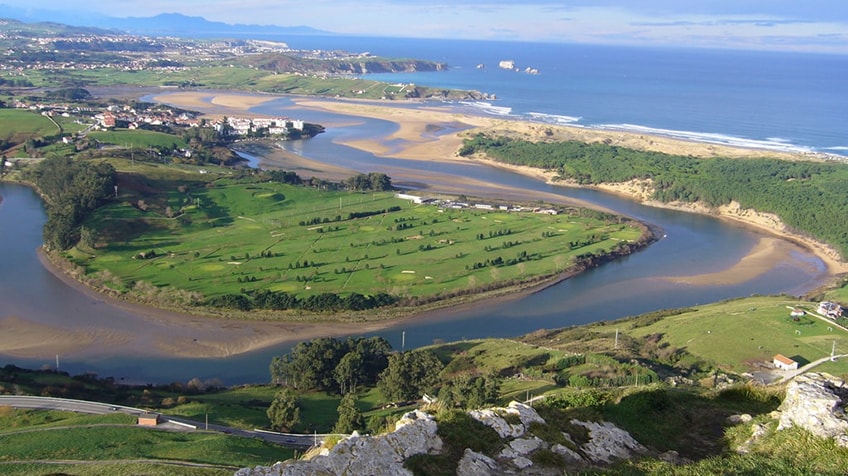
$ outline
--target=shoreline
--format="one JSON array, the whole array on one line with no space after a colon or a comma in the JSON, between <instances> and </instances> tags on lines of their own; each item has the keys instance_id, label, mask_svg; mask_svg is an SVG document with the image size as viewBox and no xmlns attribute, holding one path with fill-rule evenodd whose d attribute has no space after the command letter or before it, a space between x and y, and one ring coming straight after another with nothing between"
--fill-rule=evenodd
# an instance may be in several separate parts
<instances>
[{"instance_id":1,"label":"shoreline","mask_svg":"<svg viewBox=\"0 0 848 476\"><path fill-rule=\"evenodd\" d=\"M489 159L478 158L474 160L488 165L501 168L542 180L551 185L557 186L593 189L617 195L649 206L711 216L755 229L806 248L824 262L832 276L848 273L848 262L842 261L836 251L828 244L806 237L792 233L777 215L758 212L752 209L742 209L738 203L734 201L727 205L714 209L699 203L666 203L649 199L649 184L639 180L622 183L609 183L596 186L589 186L555 180L555 174L536 168L506 164Z\"/></svg>"},{"instance_id":2,"label":"shoreline","mask_svg":"<svg viewBox=\"0 0 848 476\"><path fill-rule=\"evenodd\" d=\"M545 137L547 129L556 129L555 135L576 134L584 139L622 141L634 139L623 132L606 132L504 119L476 116L442 107L403 108L381 103L345 101L341 102L305 97L293 97L294 108L307 108L351 116L350 123L358 117L372 117L395 123L399 129L385 137L339 142L384 157L475 163L504 168L558 186L569 186L552 180L552 174L543 170L497 163L490 160L459 158L455 153L467 134L488 130ZM273 322L179 313L112 297L91 288L69 275L60 267L46 259L42 263L49 271L74 288L100 300L107 300L122 309L129 309L163 329L178 327L183 333L194 332L204 336L202 346L184 335L169 335L156 342L159 355L182 357L219 357L249 352L277 345L325 336L358 335L387 328L405 321L439 319L435 307L392 319L350 322L327 321L311 322L293 320ZM154 100L184 107L251 114L249 109L284 96L260 96L237 92L162 92ZM826 254L825 245L807 242L786 232L770 228L767 221L758 224L749 211L728 209L724 218L714 211L678 208L684 211L712 215L752 227L809 249L827 265L829 276L848 271L848 264ZM775 244L778 240L760 240L738 266L761 269L765 263L787 258L790 251ZM699 284L726 282L734 276L739 279L739 269L732 268L696 276L667 277L674 280ZM569 275L527 287L516 292L480 297L484 299L517 299L568 279ZM639 195L639 184L618 184L599 189L645 203ZM308 158L289 154L288 161L299 161L301 167L312 169L324 165ZM717 146L710 144L693 144L705 154L713 154ZM64 331L51 328L39 330L45 338ZM11 354L9 344L0 339L0 352ZM449 306L459 309L475 304L460 301ZM694 147L692 143L676 140L676 146ZM467 177L456 181L457 188L468 181ZM531 197L545 197L544 193L533 192ZM15 353L28 352L19 347L12 349ZM117 337L111 345L123 345ZM776 156L771 150L758 153ZM443 134L435 134L433 130L448 130ZM388 147L385 141L391 141L395 147ZM642 135L636 138L644 142L646 136ZM180 106L174 99L187 102Z\"/></svg>"},{"instance_id":3,"label":"shoreline","mask_svg":"<svg viewBox=\"0 0 848 476\"><path fill-rule=\"evenodd\" d=\"M731 154L735 157L745 158L766 156L790 160L820 160L817 156L812 157L805 154L726 146L619 131L590 130L571 126L553 126L509 119L475 118L466 114L440 111L432 112L430 119L443 119L448 114L453 120L473 118L468 121L472 127L456 134L453 140L442 140L460 146L462 136L481 131L501 133L551 139L546 129L556 130L553 134L555 140L608 141L614 145L661 152L709 157L721 154ZM763 213L750 209L742 209L736 202L714 209L695 203L665 203L649 199L648 187L639 181L586 186L554 180L554 174L543 169L501 163L491 159L477 158L471 159L456 157L454 152L451 161L468 161L504 169L539 180L551 185L580 188L590 188L617 195L647 205L712 216L756 229L799 245L809 250L825 263L831 275L848 273L848 265L830 245L805 236L795 234L775 215ZM361 112L356 104L327 105L327 101L318 101L317 107L331 112L347 114L359 111L362 115L391 121L407 109L368 103ZM411 158L406 148L400 153L385 153L384 149L373 144L374 140L362 141L344 141L343 144L393 158ZM408 138L413 133L408 125L392 136L396 138ZM380 108L395 110L382 116L376 112ZM294 101L300 105L315 105L314 101ZM419 126L418 143L426 143Z\"/></svg>"}]
</instances>

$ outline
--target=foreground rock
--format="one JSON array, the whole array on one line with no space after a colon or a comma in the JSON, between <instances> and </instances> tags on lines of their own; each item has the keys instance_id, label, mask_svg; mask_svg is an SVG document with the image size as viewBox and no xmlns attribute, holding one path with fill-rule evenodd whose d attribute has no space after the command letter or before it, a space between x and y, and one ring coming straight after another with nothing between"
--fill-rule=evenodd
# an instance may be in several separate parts
<instances>
[{"instance_id":1,"label":"foreground rock","mask_svg":"<svg viewBox=\"0 0 848 476\"><path fill-rule=\"evenodd\" d=\"M456 474L462 476L512 474L562 474L563 470L576 469L605 464L648 452L646 448L637 442L626 432L610 423L584 422L572 420L572 424L586 429L588 436L574 437L564 432L559 440L568 443L549 442L532 433L534 426L547 424L532 407L513 401L507 408L494 408L469 412L473 418L494 429L503 439L500 451L489 455L478 453L466 448L457 466ZM438 455L445 445L437 434L437 425L434 417L419 410L405 414L398 423L394 432L378 436L353 436L340 442L330 450L322 449L319 454L307 460L289 461L269 467L246 468L236 472L237 476L364 475L413 475L404 465L407 458L417 454ZM559 464L545 467L534 464L534 457L542 452L560 457Z\"/></svg>"},{"instance_id":2,"label":"foreground rock","mask_svg":"<svg viewBox=\"0 0 848 476\"><path fill-rule=\"evenodd\" d=\"M825 438L832 438L841 446L848 447L848 419L846 415L846 403L848 403L848 388L843 381L831 375L824 373L815 373L798 376L787 386L785 398L779 409L780 415L778 430L784 429L795 426L805 429L817 436Z\"/></svg>"}]
</instances>

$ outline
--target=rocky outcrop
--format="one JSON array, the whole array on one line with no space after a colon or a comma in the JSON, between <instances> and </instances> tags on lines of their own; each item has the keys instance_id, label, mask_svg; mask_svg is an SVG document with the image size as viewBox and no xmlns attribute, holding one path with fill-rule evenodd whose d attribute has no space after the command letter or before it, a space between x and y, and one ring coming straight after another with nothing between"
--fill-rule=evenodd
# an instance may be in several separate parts
<instances>
[{"instance_id":1,"label":"rocky outcrop","mask_svg":"<svg viewBox=\"0 0 848 476\"><path fill-rule=\"evenodd\" d=\"M779 408L780 414L778 430L796 426L807 430L817 436L828 438L834 438L838 445L848 447L848 416L846 416L846 403L848 403L848 388L843 381L831 375L824 373L813 373L798 376L787 386L785 399Z\"/></svg>"},{"instance_id":2,"label":"rocky outcrop","mask_svg":"<svg viewBox=\"0 0 848 476\"><path fill-rule=\"evenodd\" d=\"M472 417L495 430L503 440L503 447L494 454L482 454L466 448L455 472L462 476L514 474L560 474L563 469L576 469L594 465L603 465L638 454L643 454L648 451L627 433L611 423L585 422L572 420L571 424L587 428L588 437L583 436L584 443L579 446L569 434L563 433L559 441L568 443L548 442L533 433L533 424L546 425L544 419L530 406L513 401L507 408L494 408L468 412ZM355 435L338 443L331 450L323 449L310 459L276 464L270 467L245 468L235 474L241 476L357 475L363 474L399 476L412 474L404 465L406 459L417 454L438 454L444 444L437 434L437 425L432 415L419 411L407 413L398 423L394 432L376 437ZM541 451L560 456L562 463L555 468L534 465L534 456Z\"/></svg>"},{"instance_id":3,"label":"rocky outcrop","mask_svg":"<svg viewBox=\"0 0 848 476\"><path fill-rule=\"evenodd\" d=\"M403 467L404 460L416 454L436 454L442 449L442 440L436 435L437 425L433 417L426 413L417 410L406 414L398 421L394 432L375 437L354 435L338 443L330 450L325 450L320 454L308 460L302 460L279 463L269 467L246 468L237 472L235 476L296 476L319 475L366 475L411 476L412 472Z\"/></svg>"}]
</instances>

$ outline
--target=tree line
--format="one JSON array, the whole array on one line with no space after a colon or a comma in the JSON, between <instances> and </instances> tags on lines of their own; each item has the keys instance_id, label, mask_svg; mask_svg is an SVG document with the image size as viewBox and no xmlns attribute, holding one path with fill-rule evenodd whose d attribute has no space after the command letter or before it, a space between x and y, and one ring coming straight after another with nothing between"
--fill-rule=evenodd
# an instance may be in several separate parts
<instances>
[{"instance_id":1,"label":"tree line","mask_svg":"<svg viewBox=\"0 0 848 476\"><path fill-rule=\"evenodd\" d=\"M296 295L283 291L273 291L266 289L258 289L236 294L231 293L209 298L204 304L213 307L249 311L254 309L277 310L303 310L315 312L360 311L388 306L397 302L399 298L385 293L378 293L371 295L365 295L358 293L351 293L346 296L335 293L323 293L301 298Z\"/></svg>"},{"instance_id":2,"label":"tree line","mask_svg":"<svg viewBox=\"0 0 848 476\"><path fill-rule=\"evenodd\" d=\"M480 134L465 141L459 153L464 156L480 152L505 163L555 170L561 179L571 179L580 184L592 185L621 182L637 179L651 179L655 188L653 198L663 202L699 202L715 207L735 201L745 208L778 215L784 223L796 231L833 245L844 256L848 256L848 232L842 220L848 215L848 169L846 165L832 162L792 161L770 158L738 159L718 157L703 158L629 149L601 143L588 144L574 141L539 143Z\"/></svg>"},{"instance_id":3,"label":"tree line","mask_svg":"<svg viewBox=\"0 0 848 476\"><path fill-rule=\"evenodd\" d=\"M68 157L52 157L46 159L24 174L24 178L34 183L46 198L47 220L43 228L43 237L45 245L50 249L65 250L75 245L80 238L80 224L113 193L115 171L111 164L104 162L91 162L75 160Z\"/></svg>"},{"instance_id":4,"label":"tree line","mask_svg":"<svg viewBox=\"0 0 848 476\"><path fill-rule=\"evenodd\" d=\"M444 364L434 352L424 349L398 352L382 337L349 337L345 339L319 338L297 344L289 353L273 358L270 367L272 383L283 386L266 413L275 429L291 429L299 420L299 394L308 391L322 391L342 394L343 398L339 406L339 419L334 431L341 433L364 429L365 423L355 405L355 394L365 388L378 388L386 402L404 402L421 398L424 393L435 395L449 407L476 408L495 401L499 394L500 380L494 377L475 375L467 372L461 373L446 372ZM368 427L379 427L370 423Z\"/></svg>"}]
</instances>

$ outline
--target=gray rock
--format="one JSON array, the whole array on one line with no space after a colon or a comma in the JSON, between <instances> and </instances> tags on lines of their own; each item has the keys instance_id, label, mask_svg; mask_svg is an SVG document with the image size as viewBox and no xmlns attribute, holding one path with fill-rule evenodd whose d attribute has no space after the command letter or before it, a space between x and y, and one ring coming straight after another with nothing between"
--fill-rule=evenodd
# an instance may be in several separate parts
<instances>
[{"instance_id":1,"label":"gray rock","mask_svg":"<svg viewBox=\"0 0 848 476\"><path fill-rule=\"evenodd\" d=\"M593 462L607 464L619 459L626 459L638 453L644 453L648 450L639 443L628 433L609 422L598 423L594 422L582 422L575 419L570 422L588 428L590 435L590 441L581 448L586 457Z\"/></svg>"},{"instance_id":2,"label":"gray rock","mask_svg":"<svg viewBox=\"0 0 848 476\"><path fill-rule=\"evenodd\" d=\"M752 416L748 414L742 414L740 415L732 415L727 418L728 423L733 424L747 423L752 420Z\"/></svg>"},{"instance_id":3,"label":"gray rock","mask_svg":"<svg viewBox=\"0 0 848 476\"><path fill-rule=\"evenodd\" d=\"M482 476L494 474L498 471L498 463L494 460L482 454L466 449L458 465L456 472L457 476Z\"/></svg>"},{"instance_id":4,"label":"gray rock","mask_svg":"<svg viewBox=\"0 0 848 476\"><path fill-rule=\"evenodd\" d=\"M546 445L544 441L537 437L532 437L530 438L513 440L509 444L510 448L518 455L527 455Z\"/></svg>"},{"instance_id":5,"label":"gray rock","mask_svg":"<svg viewBox=\"0 0 848 476\"><path fill-rule=\"evenodd\" d=\"M848 419L846 421L845 406L848 401L848 388L843 381L831 375L824 373L812 373L798 376L787 386L785 398L779 409L781 411L778 430L796 426L803 428L820 437L835 439L840 446L848 446Z\"/></svg>"},{"instance_id":6,"label":"gray rock","mask_svg":"<svg viewBox=\"0 0 848 476\"><path fill-rule=\"evenodd\" d=\"M472 417L484 424L491 427L503 438L519 438L523 436L532 422L544 423L544 421L532 407L518 402L513 401L505 408L477 410L473 410L469 412ZM512 415L518 417L520 424L509 424L502 415L508 416Z\"/></svg>"},{"instance_id":7,"label":"gray rock","mask_svg":"<svg viewBox=\"0 0 848 476\"><path fill-rule=\"evenodd\" d=\"M550 449L555 453L560 455L564 457L567 463L576 464L582 464L586 462L581 455L575 451L565 446L560 444L556 444Z\"/></svg>"}]
</instances>

